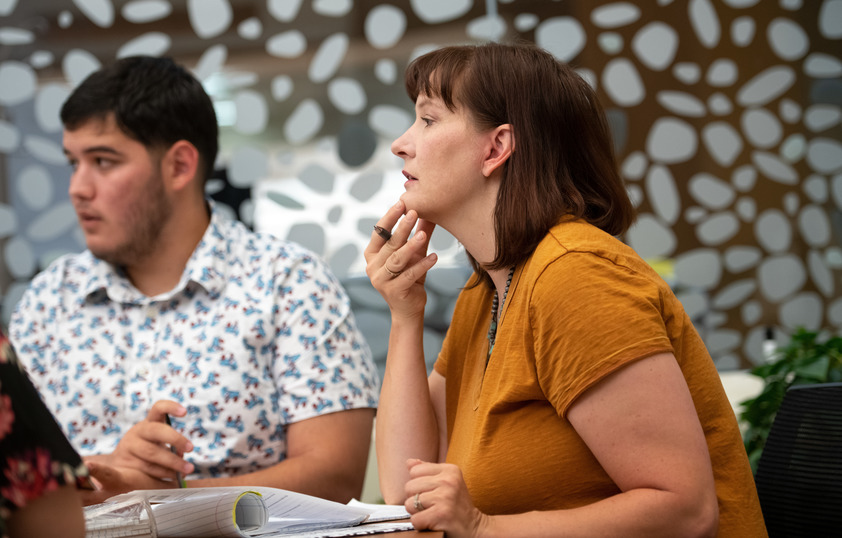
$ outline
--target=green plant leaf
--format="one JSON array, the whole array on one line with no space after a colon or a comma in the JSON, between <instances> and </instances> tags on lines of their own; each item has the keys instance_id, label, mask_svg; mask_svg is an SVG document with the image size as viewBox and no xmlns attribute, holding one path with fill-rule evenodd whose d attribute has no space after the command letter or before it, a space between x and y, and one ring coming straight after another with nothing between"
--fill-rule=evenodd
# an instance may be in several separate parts
<instances>
[{"instance_id":1,"label":"green plant leaf","mask_svg":"<svg viewBox=\"0 0 842 538\"><path fill-rule=\"evenodd\" d=\"M835 336L820 340L819 333L799 328L791 336L788 344L777 349L772 362L760 365L752 369L750 373L762 379L764 383L763 390L755 397L741 402L739 416L745 426L743 439L752 469L756 472L756 467L775 417L785 394L791 385L842 381L842 337Z\"/></svg>"},{"instance_id":2,"label":"green plant leaf","mask_svg":"<svg viewBox=\"0 0 842 538\"><path fill-rule=\"evenodd\" d=\"M773 364L765 364L757 366L751 370L751 374L765 379L771 375L773 371Z\"/></svg>"},{"instance_id":3,"label":"green plant leaf","mask_svg":"<svg viewBox=\"0 0 842 538\"><path fill-rule=\"evenodd\" d=\"M797 377L809 382L826 382L828 371L830 364L830 357L823 355L818 357L812 357L808 360L804 360L793 369Z\"/></svg>"}]
</instances>

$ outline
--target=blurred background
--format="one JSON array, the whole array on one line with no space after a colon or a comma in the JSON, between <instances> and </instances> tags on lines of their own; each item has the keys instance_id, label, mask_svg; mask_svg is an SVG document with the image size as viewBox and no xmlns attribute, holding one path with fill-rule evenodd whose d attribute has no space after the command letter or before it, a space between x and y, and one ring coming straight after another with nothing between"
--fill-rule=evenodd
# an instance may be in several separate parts
<instances>
[{"instance_id":1,"label":"blurred background","mask_svg":"<svg viewBox=\"0 0 842 538\"><path fill-rule=\"evenodd\" d=\"M195 73L214 100L221 126L221 152L207 193L251 227L302 243L326 260L350 292L357 317L382 368L390 320L385 305L365 278L362 253L374 223L402 191L401 163L388 147L414 120L413 106L403 90L403 70L412 58L441 45L512 40L531 40L573 66L596 88L609 118L622 172L640 218L623 238L669 282L691 316L720 370L744 369L761 362L767 333L782 344L797 327L837 334L842 326L842 0L647 0L634 2L590 0L0 0L0 323L5 323L30 278L61 254L85 249L67 193L70 169L62 153L59 108L72 89L91 72L117 58L137 54L170 55ZM469 274L464 254L452 236L438 228L432 247L442 258L429 277L426 348L429 365L437 354L457 293Z\"/></svg>"}]
</instances>

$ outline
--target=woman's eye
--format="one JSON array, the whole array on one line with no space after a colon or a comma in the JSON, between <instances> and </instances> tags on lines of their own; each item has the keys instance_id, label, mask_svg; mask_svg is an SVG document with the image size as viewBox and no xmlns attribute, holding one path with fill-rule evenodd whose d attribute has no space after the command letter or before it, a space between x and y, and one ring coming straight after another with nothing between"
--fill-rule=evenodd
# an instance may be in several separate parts
<instances>
[{"instance_id":1,"label":"woman's eye","mask_svg":"<svg viewBox=\"0 0 842 538\"><path fill-rule=\"evenodd\" d=\"M422 120L426 125L426 126L430 126L432 124L433 120L429 118L421 118Z\"/></svg>"}]
</instances>

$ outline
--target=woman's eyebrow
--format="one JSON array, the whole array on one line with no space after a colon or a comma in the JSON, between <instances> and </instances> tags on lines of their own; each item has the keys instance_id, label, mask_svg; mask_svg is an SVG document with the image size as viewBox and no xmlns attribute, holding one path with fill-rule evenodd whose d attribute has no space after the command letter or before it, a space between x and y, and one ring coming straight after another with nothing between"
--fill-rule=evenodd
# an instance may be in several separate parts
<instances>
[{"instance_id":1,"label":"woman's eyebrow","mask_svg":"<svg viewBox=\"0 0 842 538\"><path fill-rule=\"evenodd\" d=\"M419 95L420 96L416 99L416 103L415 107L418 111L422 110L433 109L438 108L444 104L440 105L440 100L436 100L427 96Z\"/></svg>"}]
</instances>

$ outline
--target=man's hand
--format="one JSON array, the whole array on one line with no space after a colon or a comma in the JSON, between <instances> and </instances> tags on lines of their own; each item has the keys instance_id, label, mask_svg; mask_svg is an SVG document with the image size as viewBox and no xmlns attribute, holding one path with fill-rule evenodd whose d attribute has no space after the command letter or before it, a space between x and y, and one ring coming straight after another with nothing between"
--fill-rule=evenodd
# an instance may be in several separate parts
<instances>
[{"instance_id":1,"label":"man's hand","mask_svg":"<svg viewBox=\"0 0 842 538\"><path fill-rule=\"evenodd\" d=\"M114 468L138 470L155 479L169 479L174 480L177 472L188 474L193 471L193 465L182 458L183 453L193 451L192 443L166 423L169 415L179 417L185 416L187 410L177 402L169 400L160 400L155 402L144 420L134 425L123 437L113 452L107 455L85 457L86 464L97 463Z\"/></svg>"},{"instance_id":2,"label":"man's hand","mask_svg":"<svg viewBox=\"0 0 842 538\"><path fill-rule=\"evenodd\" d=\"M114 467L104 463L92 460L86 462L91 477L98 490L79 490L84 505L98 504L115 495L139 489L161 489L179 487L174 481L166 481L155 479L144 473L135 469Z\"/></svg>"}]
</instances>

